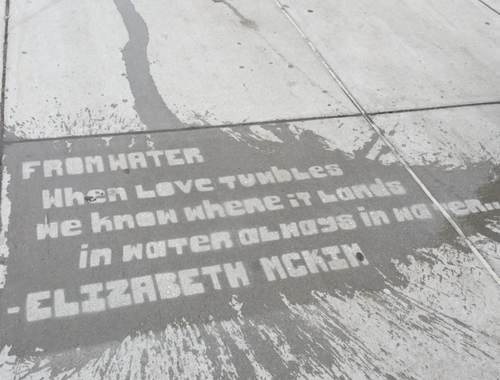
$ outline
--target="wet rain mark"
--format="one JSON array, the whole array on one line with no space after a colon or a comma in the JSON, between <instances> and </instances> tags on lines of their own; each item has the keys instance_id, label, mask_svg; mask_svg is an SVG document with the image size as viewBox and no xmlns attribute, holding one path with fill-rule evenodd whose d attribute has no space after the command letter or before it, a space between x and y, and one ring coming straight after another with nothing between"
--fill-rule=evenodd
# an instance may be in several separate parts
<instances>
[{"instance_id":1,"label":"wet rain mark","mask_svg":"<svg viewBox=\"0 0 500 380\"><path fill-rule=\"evenodd\" d=\"M257 30L258 28L257 24L252 20L244 16L239 10L226 0L211 0L215 3L221 3L228 7L240 20L240 23L244 26L254 30Z\"/></svg>"},{"instance_id":2,"label":"wet rain mark","mask_svg":"<svg viewBox=\"0 0 500 380\"><path fill-rule=\"evenodd\" d=\"M122 50L122 54L126 69L128 81L134 98L134 107L139 117L149 130L168 129L182 128L183 124L170 109L166 105L157 88L150 71L150 65L147 55L147 48L149 41L149 34L147 26L145 22L135 8L131 0L113 0L119 12L127 30L129 36L129 40Z\"/></svg>"}]
</instances>

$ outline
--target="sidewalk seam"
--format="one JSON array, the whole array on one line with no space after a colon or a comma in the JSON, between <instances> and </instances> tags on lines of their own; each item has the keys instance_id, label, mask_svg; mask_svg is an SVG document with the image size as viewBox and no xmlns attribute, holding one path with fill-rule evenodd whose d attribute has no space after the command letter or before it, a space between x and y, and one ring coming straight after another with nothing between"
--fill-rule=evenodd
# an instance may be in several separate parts
<instances>
[{"instance_id":1,"label":"sidewalk seam","mask_svg":"<svg viewBox=\"0 0 500 380\"><path fill-rule=\"evenodd\" d=\"M1 80L0 109L0 211L3 204L2 205L3 193L3 174L4 168L3 164L4 146L4 137L5 115L5 104L6 82L7 53L8 45L8 32L9 22L10 0L5 0L4 21L4 28L3 49L2 54L3 60ZM5 267L8 258L2 255L0 258L0 265ZM0 230L4 231L1 218L0 217ZM13 373L17 377L17 368ZM0 298L2 294L3 289L0 289Z\"/></svg>"},{"instance_id":2,"label":"sidewalk seam","mask_svg":"<svg viewBox=\"0 0 500 380\"><path fill-rule=\"evenodd\" d=\"M1 87L0 101L1 105L0 114L0 167L2 167L3 161L3 145L5 121L5 111L6 77L7 60L8 40L9 17L10 7L10 0L5 0L4 21L4 37L2 42L3 48L2 52L3 62L2 68ZM0 183L2 175L0 171Z\"/></svg>"},{"instance_id":3,"label":"sidewalk seam","mask_svg":"<svg viewBox=\"0 0 500 380\"><path fill-rule=\"evenodd\" d=\"M500 12L493 7L488 4L484 1L482 0L478 0L480 3L498 15L500 15Z\"/></svg>"},{"instance_id":4,"label":"sidewalk seam","mask_svg":"<svg viewBox=\"0 0 500 380\"><path fill-rule=\"evenodd\" d=\"M53 141L93 138L106 137L115 137L131 135L147 135L159 133L170 133L188 131L217 129L228 128L241 128L255 126L262 126L277 127L281 124L325 120L330 120L357 117L362 117L362 113L354 113L350 114L327 115L282 119L276 119L223 124L201 125L186 125L185 127L177 129L173 128L148 130L143 130L109 133L102 133L79 135L69 135L50 137L9 140L3 140L3 145L11 145L34 142ZM496 101L459 104L402 109L383 111L367 112L371 116L378 116L428 111L432 111L494 105L500 105L500 100Z\"/></svg>"},{"instance_id":5,"label":"sidewalk seam","mask_svg":"<svg viewBox=\"0 0 500 380\"><path fill-rule=\"evenodd\" d=\"M374 121L370 115L351 92L318 49L281 2L281 0L275 0L275 2L285 16L301 36L312 51L317 57L333 79L361 114L362 116L391 151L421 189L432 202L456 232L466 243L469 248L498 285L500 285L500 278L476 247L465 234L460 227L418 176L392 143L385 135L383 131Z\"/></svg>"},{"instance_id":6,"label":"sidewalk seam","mask_svg":"<svg viewBox=\"0 0 500 380\"><path fill-rule=\"evenodd\" d=\"M2 54L3 60L1 82L0 107L0 184L4 183L3 182L3 166L4 144L5 118L6 79L7 63L8 37L9 20L10 6L10 0L5 0L4 21L4 28L3 49ZM0 206L1 208L2 191L0 185ZM2 228L1 221L0 222L0 228Z\"/></svg>"}]
</instances>

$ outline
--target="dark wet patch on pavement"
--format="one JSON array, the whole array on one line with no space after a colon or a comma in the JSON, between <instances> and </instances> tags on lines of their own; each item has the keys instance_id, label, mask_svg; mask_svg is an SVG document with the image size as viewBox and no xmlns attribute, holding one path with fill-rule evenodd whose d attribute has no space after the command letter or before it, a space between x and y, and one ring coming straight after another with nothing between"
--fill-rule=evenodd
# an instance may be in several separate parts
<instances>
[{"instance_id":1,"label":"dark wet patch on pavement","mask_svg":"<svg viewBox=\"0 0 500 380\"><path fill-rule=\"evenodd\" d=\"M171 110L169 109L158 90L151 72L147 51L149 40L149 33L147 25L135 7L131 0L113 0L122 18L130 38L124 47L122 52L127 74L127 76L134 99L134 108L137 112L141 121L151 130L166 129L173 129L182 128L183 124Z\"/></svg>"}]
</instances>

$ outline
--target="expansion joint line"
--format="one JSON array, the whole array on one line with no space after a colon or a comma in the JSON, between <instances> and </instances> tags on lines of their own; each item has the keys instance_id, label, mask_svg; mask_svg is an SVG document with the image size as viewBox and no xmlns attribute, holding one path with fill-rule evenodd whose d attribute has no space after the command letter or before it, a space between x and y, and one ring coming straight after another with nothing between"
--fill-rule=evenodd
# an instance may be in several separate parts
<instances>
[{"instance_id":1,"label":"expansion joint line","mask_svg":"<svg viewBox=\"0 0 500 380\"><path fill-rule=\"evenodd\" d=\"M4 35L3 41L0 41L3 51L1 52L2 56L3 65L1 68L2 71L1 76L0 101L0 207L1 205L2 193L3 175L4 169L3 165L4 155L4 144L5 122L5 112L6 86L7 64L8 39L10 4L10 0L5 0L4 19ZM0 221L0 229L3 228L1 219Z\"/></svg>"},{"instance_id":2,"label":"expansion joint line","mask_svg":"<svg viewBox=\"0 0 500 380\"><path fill-rule=\"evenodd\" d=\"M0 114L0 167L2 166L3 160L3 145L5 125L5 108L6 88L7 62L8 40L9 22L10 4L10 0L6 0L5 3L4 16L4 20L3 41L0 42L2 45L2 60L3 62L1 78L0 101L1 105ZM1 176L2 170L0 170L0 182L1 180Z\"/></svg>"},{"instance_id":3,"label":"expansion joint line","mask_svg":"<svg viewBox=\"0 0 500 380\"><path fill-rule=\"evenodd\" d=\"M498 285L500 285L500 278L476 247L471 241L452 217L435 197L424 183L410 166L390 140L385 135L381 128L375 122L365 109L347 87L322 54L299 25L280 0L274 0L284 15L300 35L328 72L331 77L337 84L370 126L391 151L392 153L413 179L442 215L449 223L458 235L462 239Z\"/></svg>"},{"instance_id":4,"label":"expansion joint line","mask_svg":"<svg viewBox=\"0 0 500 380\"><path fill-rule=\"evenodd\" d=\"M493 7L489 5L489 4L482 0L478 0L481 4L489 9L498 15L500 15L500 12Z\"/></svg>"}]
</instances>

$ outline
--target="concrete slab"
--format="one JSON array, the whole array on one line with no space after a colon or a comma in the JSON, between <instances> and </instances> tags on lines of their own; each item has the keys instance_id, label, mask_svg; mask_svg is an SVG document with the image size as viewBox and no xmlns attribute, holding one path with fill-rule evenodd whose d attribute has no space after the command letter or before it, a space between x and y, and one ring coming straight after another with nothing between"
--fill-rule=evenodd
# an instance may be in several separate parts
<instances>
[{"instance_id":1,"label":"concrete slab","mask_svg":"<svg viewBox=\"0 0 500 380\"><path fill-rule=\"evenodd\" d=\"M131 130L140 130L145 128L133 107L134 101L127 80L120 50L128 40L127 32L112 2L92 1L73 2L44 0L40 1L11 1L9 36L9 56L7 68L6 117L6 129L7 137L17 136L23 138L53 137L63 135L121 132Z\"/></svg>"},{"instance_id":2,"label":"concrete slab","mask_svg":"<svg viewBox=\"0 0 500 380\"><path fill-rule=\"evenodd\" d=\"M480 106L376 116L375 120L385 131L387 135L415 170L418 175L440 202L445 203L450 213L457 221L464 231L476 244L494 269L500 274L500 105ZM460 200L469 200L464 203Z\"/></svg>"},{"instance_id":3,"label":"concrete slab","mask_svg":"<svg viewBox=\"0 0 500 380\"><path fill-rule=\"evenodd\" d=\"M326 71L275 4L265 0L249 1L239 0L179 0L167 2L140 1L134 1L137 10L148 26L150 36L149 55L151 62L151 72L160 92L168 106L185 124L220 124L353 113L357 112L329 77Z\"/></svg>"},{"instance_id":4,"label":"concrete slab","mask_svg":"<svg viewBox=\"0 0 500 380\"><path fill-rule=\"evenodd\" d=\"M393 0L380 3L367 0L358 1L284 0L283 4L363 106L370 111L378 111L493 101L499 101L500 71L500 18L479 2L466 0L450 1L403 1Z\"/></svg>"},{"instance_id":5,"label":"concrete slab","mask_svg":"<svg viewBox=\"0 0 500 380\"><path fill-rule=\"evenodd\" d=\"M280 378L495 378L500 370L500 289L387 149L361 118L343 118L315 122L233 128L7 144L3 181L1 251L8 272L0 303L0 378L79 378Z\"/></svg>"},{"instance_id":6,"label":"concrete slab","mask_svg":"<svg viewBox=\"0 0 500 380\"><path fill-rule=\"evenodd\" d=\"M274 3L263 0L250 3L242 1L209 1L201 0L158 2L121 0L109 1L88 0L76 2L23 0L12 2L7 87L8 91L6 114L8 138L37 138L159 129L174 129L189 125L220 124L355 113L352 106Z\"/></svg>"}]
</instances>

